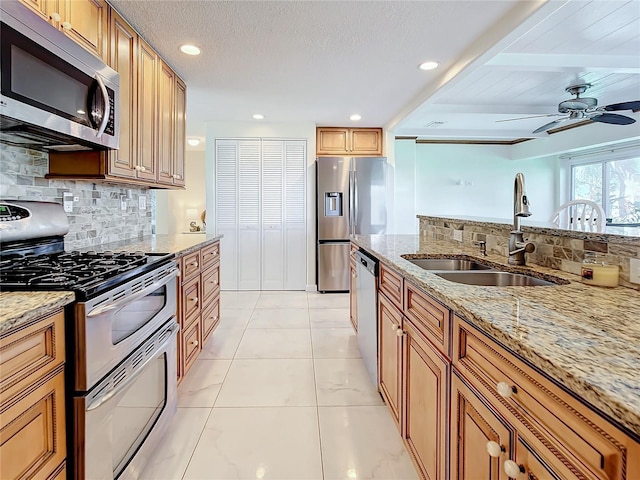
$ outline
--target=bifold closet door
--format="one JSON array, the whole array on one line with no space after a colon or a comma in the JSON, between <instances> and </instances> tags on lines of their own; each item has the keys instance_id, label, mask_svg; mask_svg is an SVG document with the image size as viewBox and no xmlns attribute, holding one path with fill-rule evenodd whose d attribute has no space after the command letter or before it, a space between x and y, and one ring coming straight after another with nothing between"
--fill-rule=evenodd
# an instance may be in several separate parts
<instances>
[{"instance_id":1,"label":"bifold closet door","mask_svg":"<svg viewBox=\"0 0 640 480\"><path fill-rule=\"evenodd\" d=\"M219 139L215 141L216 165L215 192L216 226L215 230L217 234L222 234L220 249L220 285L222 290L237 290L238 286L238 166L239 146L237 140L223 140Z\"/></svg>"},{"instance_id":2,"label":"bifold closet door","mask_svg":"<svg viewBox=\"0 0 640 480\"><path fill-rule=\"evenodd\" d=\"M289 290L305 290L306 286L306 175L306 140L291 140L284 143L284 165L285 169L284 178L284 248L285 252L284 271L284 289Z\"/></svg>"},{"instance_id":3,"label":"bifold closet door","mask_svg":"<svg viewBox=\"0 0 640 480\"><path fill-rule=\"evenodd\" d=\"M284 264L285 260L284 253L283 203L284 185L283 179L284 167L284 141L262 140L262 147L262 277L262 290L284 290Z\"/></svg>"}]
</instances>

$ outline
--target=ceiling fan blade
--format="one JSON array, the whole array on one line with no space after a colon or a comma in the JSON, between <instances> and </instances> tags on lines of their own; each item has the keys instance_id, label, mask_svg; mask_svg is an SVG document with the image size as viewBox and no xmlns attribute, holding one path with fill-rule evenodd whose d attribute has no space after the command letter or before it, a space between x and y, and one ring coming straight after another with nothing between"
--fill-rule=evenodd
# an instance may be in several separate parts
<instances>
[{"instance_id":1,"label":"ceiling fan blade","mask_svg":"<svg viewBox=\"0 0 640 480\"><path fill-rule=\"evenodd\" d=\"M499 120L494 123L496 123L512 121L518 120L535 118L546 117L550 117L564 115L559 113L554 113L556 114L543 114L524 117L513 118L504 120Z\"/></svg>"},{"instance_id":2,"label":"ceiling fan blade","mask_svg":"<svg viewBox=\"0 0 640 480\"><path fill-rule=\"evenodd\" d=\"M608 105L602 108L607 111L632 110L640 110L640 100L637 101L631 101Z\"/></svg>"},{"instance_id":3,"label":"ceiling fan blade","mask_svg":"<svg viewBox=\"0 0 640 480\"><path fill-rule=\"evenodd\" d=\"M532 132L533 134L540 133L546 131L550 129L554 126L558 124L566 121L570 119L570 117L566 117L564 118L558 119L548 123L540 127Z\"/></svg>"},{"instance_id":4,"label":"ceiling fan blade","mask_svg":"<svg viewBox=\"0 0 640 480\"><path fill-rule=\"evenodd\" d=\"M618 114L603 113L603 114L591 116L590 119L591 121L605 123L623 125L627 125L632 124L637 121L633 118Z\"/></svg>"}]
</instances>

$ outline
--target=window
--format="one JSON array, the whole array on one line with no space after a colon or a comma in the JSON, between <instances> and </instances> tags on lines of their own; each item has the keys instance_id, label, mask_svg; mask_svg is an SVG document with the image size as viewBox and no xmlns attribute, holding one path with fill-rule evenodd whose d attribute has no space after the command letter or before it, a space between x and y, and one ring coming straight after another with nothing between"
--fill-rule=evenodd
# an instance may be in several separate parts
<instances>
[{"instance_id":1,"label":"window","mask_svg":"<svg viewBox=\"0 0 640 480\"><path fill-rule=\"evenodd\" d=\"M590 199L601 205L606 213L608 225L640 226L640 157L617 159L571 165L571 199Z\"/></svg>"}]
</instances>

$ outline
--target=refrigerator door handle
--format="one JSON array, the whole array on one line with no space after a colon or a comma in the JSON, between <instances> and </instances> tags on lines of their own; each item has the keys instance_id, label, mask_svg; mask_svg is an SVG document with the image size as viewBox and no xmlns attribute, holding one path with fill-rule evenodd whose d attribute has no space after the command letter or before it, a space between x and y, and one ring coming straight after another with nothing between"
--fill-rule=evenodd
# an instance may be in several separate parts
<instances>
[{"instance_id":1,"label":"refrigerator door handle","mask_svg":"<svg viewBox=\"0 0 640 480\"><path fill-rule=\"evenodd\" d=\"M353 192L354 201L353 218L353 233L354 235L358 233L357 229L358 209L358 185L356 172L353 172L353 187L354 185Z\"/></svg>"},{"instance_id":2,"label":"refrigerator door handle","mask_svg":"<svg viewBox=\"0 0 640 480\"><path fill-rule=\"evenodd\" d=\"M355 171L349 171L349 233L354 235L355 231L355 214L354 216L355 208Z\"/></svg>"}]
</instances>

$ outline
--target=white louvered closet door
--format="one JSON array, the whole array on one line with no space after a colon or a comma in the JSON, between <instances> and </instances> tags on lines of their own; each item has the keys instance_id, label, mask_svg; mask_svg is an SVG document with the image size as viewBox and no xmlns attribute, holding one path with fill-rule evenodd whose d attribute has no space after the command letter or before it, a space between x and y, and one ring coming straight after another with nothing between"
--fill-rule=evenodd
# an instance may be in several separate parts
<instances>
[{"instance_id":1,"label":"white louvered closet door","mask_svg":"<svg viewBox=\"0 0 640 480\"><path fill-rule=\"evenodd\" d=\"M284 240L283 217L283 196L284 184L283 179L285 142L274 140L262 140L262 290L284 290Z\"/></svg>"},{"instance_id":2,"label":"white louvered closet door","mask_svg":"<svg viewBox=\"0 0 640 480\"><path fill-rule=\"evenodd\" d=\"M304 290L306 286L306 182L305 174L306 166L306 140L291 140L284 143L284 163L285 171L284 180L284 248L285 252L284 273L284 288L288 290Z\"/></svg>"},{"instance_id":3,"label":"white louvered closet door","mask_svg":"<svg viewBox=\"0 0 640 480\"><path fill-rule=\"evenodd\" d=\"M239 174L238 211L239 226L238 245L238 290L261 290L261 284L260 274L261 270L261 200L260 196L261 188L261 146L259 140L239 140L238 170Z\"/></svg>"},{"instance_id":4,"label":"white louvered closet door","mask_svg":"<svg viewBox=\"0 0 640 480\"><path fill-rule=\"evenodd\" d=\"M221 242L221 253L220 284L222 290L236 290L238 286L238 150L238 140L216 140L215 146L216 154L216 197L215 201L216 209L216 232L223 235Z\"/></svg>"}]
</instances>

